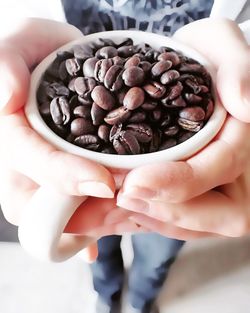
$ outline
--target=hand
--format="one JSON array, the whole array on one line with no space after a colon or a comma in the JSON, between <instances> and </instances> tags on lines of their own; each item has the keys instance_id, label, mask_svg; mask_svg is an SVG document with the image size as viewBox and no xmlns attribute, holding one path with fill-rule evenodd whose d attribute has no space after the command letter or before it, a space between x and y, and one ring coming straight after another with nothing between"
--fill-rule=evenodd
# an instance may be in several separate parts
<instances>
[{"instance_id":1,"label":"hand","mask_svg":"<svg viewBox=\"0 0 250 313\"><path fill-rule=\"evenodd\" d=\"M0 65L2 77L1 82L0 104L1 108L0 127L0 168L1 172L0 189L0 196L2 209L7 220L12 223L18 225L23 208L31 198L40 185L46 185L53 186L61 192L72 195L83 196L90 196L104 198L114 198L115 184L113 177L109 171L100 165L83 158L59 151L40 137L36 132L31 129L25 117L23 110L29 88L30 70L46 56L55 49L70 41L82 36L81 32L72 26L56 22L39 19L28 19L14 28L19 30L9 35L0 42ZM103 235L116 233L120 230L127 231L136 231L136 225L127 219L129 213L123 210L115 210L114 201L110 202L99 199L88 199L75 214L73 220L67 225L67 232L78 233L91 237L95 240ZM110 215L117 214L114 225L110 225ZM79 215L79 221L76 223ZM88 220L87 224L84 219Z\"/></svg>"},{"instance_id":2,"label":"hand","mask_svg":"<svg viewBox=\"0 0 250 313\"><path fill-rule=\"evenodd\" d=\"M250 92L250 50L246 43L240 30L234 22L227 20L221 20L205 19L188 25L181 29L175 34L175 38L193 47L206 57L215 67L217 71L217 89L223 104L229 113L223 128L213 141L197 154L185 161L149 165L138 168L128 173L118 197L118 205L129 210L146 214L143 216L132 217L134 221L152 230L157 231L167 236L182 239L219 235L228 236L240 236L249 232L250 212L250 165L249 161L250 149Z\"/></svg>"}]
</instances>

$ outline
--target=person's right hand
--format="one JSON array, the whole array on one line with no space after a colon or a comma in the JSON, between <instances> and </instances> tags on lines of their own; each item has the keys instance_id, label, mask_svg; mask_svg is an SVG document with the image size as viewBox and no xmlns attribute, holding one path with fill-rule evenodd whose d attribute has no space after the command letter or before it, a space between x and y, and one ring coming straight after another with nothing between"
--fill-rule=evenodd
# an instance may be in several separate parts
<instances>
[{"instance_id":1,"label":"person's right hand","mask_svg":"<svg viewBox=\"0 0 250 313\"><path fill-rule=\"evenodd\" d=\"M26 101L29 88L30 70L52 51L66 43L82 36L81 32L71 25L40 19L27 19L14 28L17 30L0 41L0 73L1 77L0 86L0 106L1 110L0 125L0 201L3 212L7 220L11 223L18 225L22 213L22 209L27 203L40 185L52 186L60 192L71 195L84 196L90 196L102 198L114 198L115 183L112 175L106 168L92 161L57 150L37 134L29 125L24 114L23 107ZM90 236L95 240L103 235L114 234L125 231L134 231L138 230L133 222L128 220L129 213L121 209L117 209L114 200L104 200L93 198L81 206L67 227L67 232L84 234ZM83 219L89 220L87 225Z\"/></svg>"}]
</instances>

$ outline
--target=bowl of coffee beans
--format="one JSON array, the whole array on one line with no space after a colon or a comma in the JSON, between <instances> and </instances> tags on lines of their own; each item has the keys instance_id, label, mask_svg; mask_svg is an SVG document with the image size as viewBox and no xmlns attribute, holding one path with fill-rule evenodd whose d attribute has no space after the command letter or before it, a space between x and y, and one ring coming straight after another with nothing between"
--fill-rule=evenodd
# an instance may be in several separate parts
<instances>
[{"instance_id":1,"label":"bowl of coffee beans","mask_svg":"<svg viewBox=\"0 0 250 313\"><path fill-rule=\"evenodd\" d=\"M26 115L32 127L43 137L59 149L96 161L108 167L129 169L152 162L182 160L186 159L204 147L218 133L226 117L226 113L219 101L215 87L216 76L213 68L204 57L192 49L170 38L155 34L137 31L112 31L92 34L69 43L52 53L39 64L32 74L30 93L25 109Z\"/></svg>"}]
</instances>

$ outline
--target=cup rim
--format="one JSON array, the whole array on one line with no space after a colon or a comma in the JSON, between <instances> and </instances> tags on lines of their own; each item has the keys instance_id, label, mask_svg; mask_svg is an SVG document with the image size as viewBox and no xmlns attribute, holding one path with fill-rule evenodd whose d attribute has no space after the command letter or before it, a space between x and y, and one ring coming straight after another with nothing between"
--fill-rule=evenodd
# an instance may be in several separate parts
<instances>
[{"instance_id":1,"label":"cup rim","mask_svg":"<svg viewBox=\"0 0 250 313\"><path fill-rule=\"evenodd\" d=\"M157 34L133 30L119 30L117 31L108 31L91 34L70 42L55 50L50 54L36 67L31 76L30 88L27 102L25 106L25 114L32 128L47 141L58 149L79 156L95 161L111 168L130 169L150 163L165 161L175 161L184 160L196 153L209 143L214 138L221 128L226 117L226 112L220 101L215 87L216 79L216 72L212 65L199 53L195 50L169 37ZM36 94L42 76L47 68L55 58L57 52L63 50L68 50L73 46L79 44L92 42L100 38L109 38L116 41L117 39L131 37L135 43L144 42L149 44L153 47L167 46L180 51L185 55L196 60L206 67L212 78L215 102L214 111L210 118L202 129L187 140L173 147L163 150L146 154L128 155L107 154L91 151L75 145L60 137L49 128L43 119L38 109Z\"/></svg>"}]
</instances>

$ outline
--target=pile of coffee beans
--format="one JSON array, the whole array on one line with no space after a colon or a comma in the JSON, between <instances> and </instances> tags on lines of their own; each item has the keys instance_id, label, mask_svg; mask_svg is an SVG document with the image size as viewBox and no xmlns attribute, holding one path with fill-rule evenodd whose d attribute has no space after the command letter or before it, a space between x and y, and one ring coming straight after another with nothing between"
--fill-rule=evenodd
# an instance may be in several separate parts
<instances>
[{"instance_id":1,"label":"pile of coffee beans","mask_svg":"<svg viewBox=\"0 0 250 313\"><path fill-rule=\"evenodd\" d=\"M168 47L162 47L158 50L153 49L150 45L144 43L135 45L131 38L125 38L116 43L109 39L100 39L96 42L74 46L70 51L60 51L43 76L37 91L37 97L40 113L47 124L56 134L73 144L97 152L115 154L136 154L149 153L169 148L181 143L191 137L203 127L213 112L214 104L210 75L204 67L196 61Z\"/></svg>"}]
</instances>

